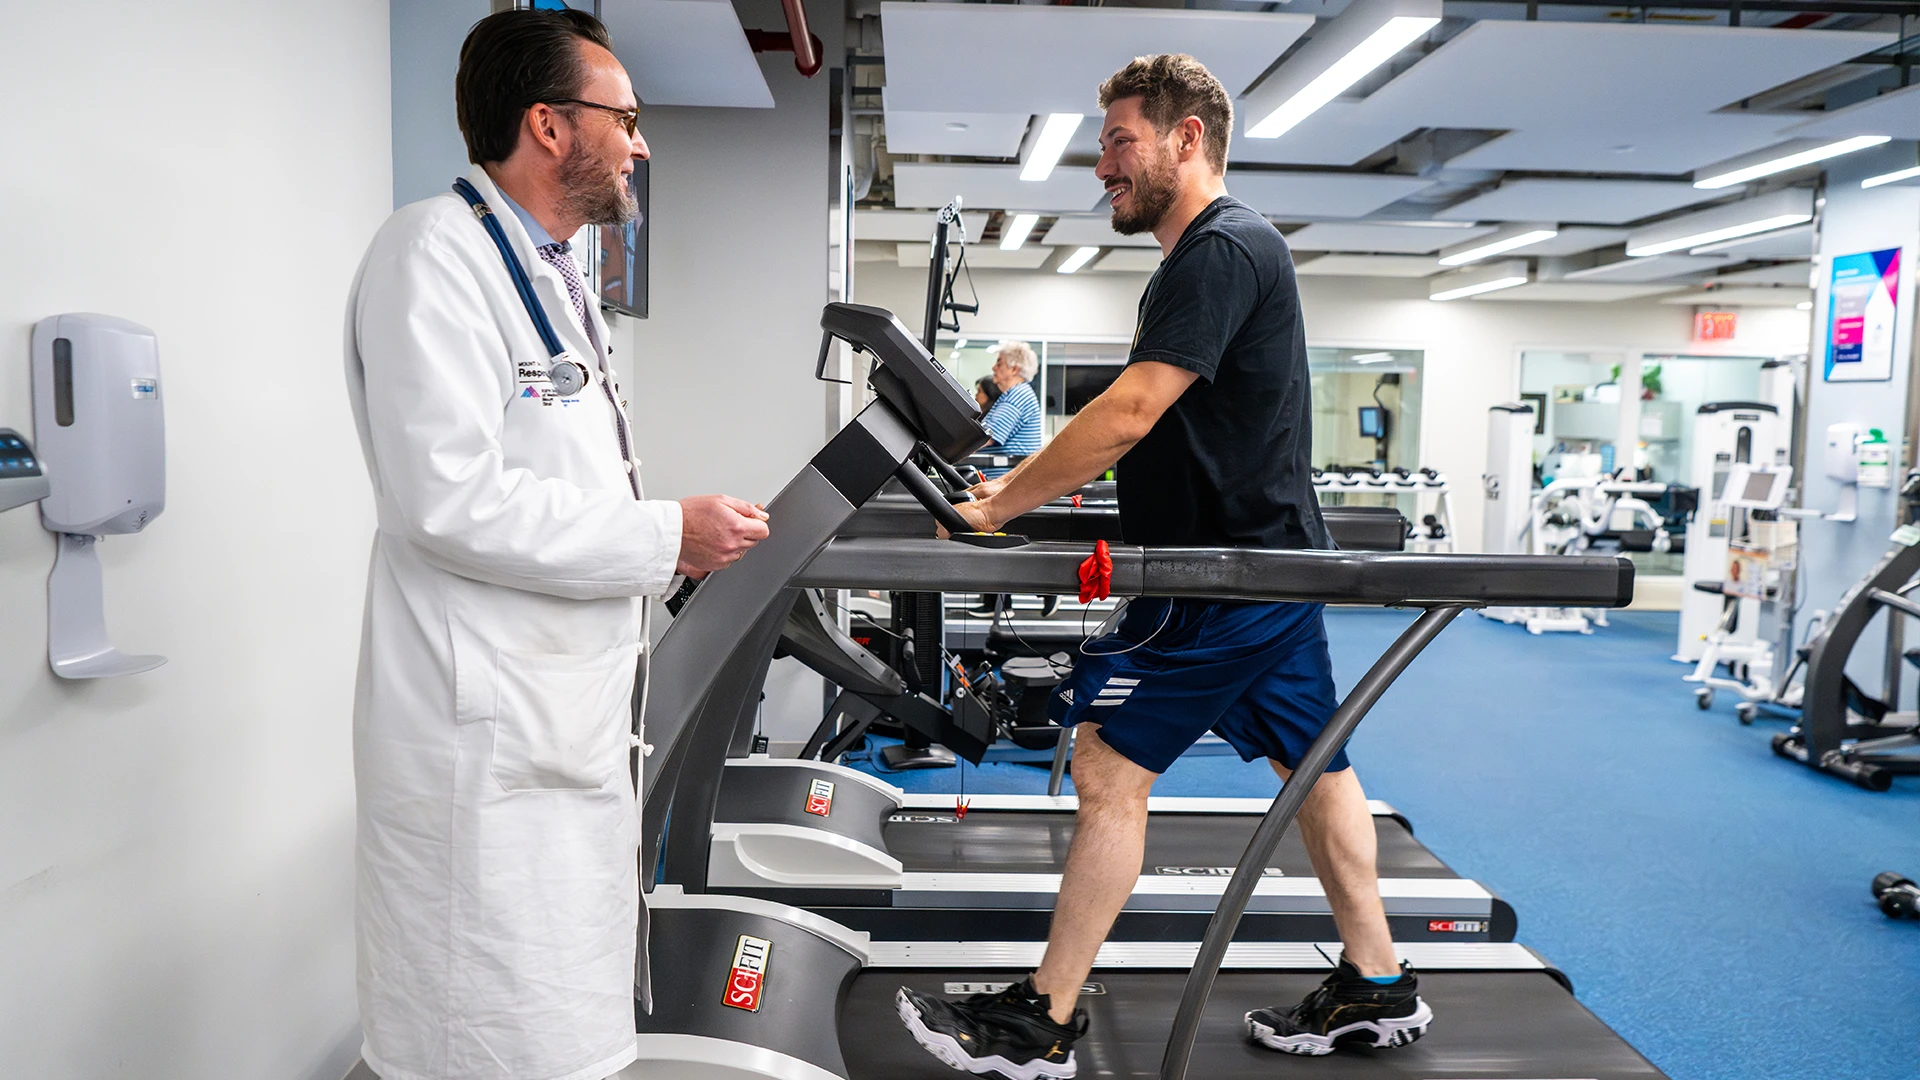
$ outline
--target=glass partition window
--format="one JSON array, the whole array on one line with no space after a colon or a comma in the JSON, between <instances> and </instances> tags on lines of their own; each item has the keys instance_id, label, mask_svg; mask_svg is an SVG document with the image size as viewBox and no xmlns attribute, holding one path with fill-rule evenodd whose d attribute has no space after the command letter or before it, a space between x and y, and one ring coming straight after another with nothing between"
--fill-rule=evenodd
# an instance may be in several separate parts
<instances>
[{"instance_id":1,"label":"glass partition window","mask_svg":"<svg viewBox=\"0 0 1920 1080\"><path fill-rule=\"evenodd\" d=\"M1324 471L1351 468L1419 468L1423 354L1421 350L1308 347L1313 403L1313 463Z\"/></svg>"},{"instance_id":2,"label":"glass partition window","mask_svg":"<svg viewBox=\"0 0 1920 1080\"><path fill-rule=\"evenodd\" d=\"M1313 403L1313 464L1322 469L1419 467L1423 357L1422 350L1310 346L1308 351ZM1126 366L1128 343L1027 339L1041 363L1033 386L1042 403L1044 436L1049 439L1089 402L1110 386ZM990 374L1001 339L976 339L956 335L941 339L935 355L964 387L973 390L977 379Z\"/></svg>"},{"instance_id":3,"label":"glass partition window","mask_svg":"<svg viewBox=\"0 0 1920 1080\"><path fill-rule=\"evenodd\" d=\"M1641 361L1639 436L1624 454L1618 445L1619 405L1623 390L1618 381L1625 358L1624 352L1567 352L1530 349L1521 355L1521 398L1536 407L1534 462L1544 480L1559 475L1608 473L1632 465L1641 479L1697 487L1692 471L1693 421L1699 407L1707 402L1758 400L1763 358L1647 354Z\"/></svg>"},{"instance_id":4,"label":"glass partition window","mask_svg":"<svg viewBox=\"0 0 1920 1080\"><path fill-rule=\"evenodd\" d=\"M1625 388L1620 383L1626 352L1526 350L1521 357L1521 398L1535 407L1536 423L1532 454L1539 484L1561 476L1595 476L1631 466L1637 479L1695 488L1701 481L1693 475L1694 420L1700 406L1710 402L1758 400L1764 358L1675 355L1642 355L1639 387ZM1679 574L1683 563L1678 553L1627 553L1643 574ZM1637 435L1630 446L1619 446L1621 395L1632 392L1640 399ZM1669 496L1651 502L1674 536L1684 536L1686 521Z\"/></svg>"}]
</instances>

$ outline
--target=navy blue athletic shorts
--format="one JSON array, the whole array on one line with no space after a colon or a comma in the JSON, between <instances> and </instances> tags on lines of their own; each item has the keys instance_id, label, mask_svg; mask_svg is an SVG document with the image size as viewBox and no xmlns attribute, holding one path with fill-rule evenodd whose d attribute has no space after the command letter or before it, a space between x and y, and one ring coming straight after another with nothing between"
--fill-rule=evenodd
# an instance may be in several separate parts
<instances>
[{"instance_id":1,"label":"navy blue athletic shorts","mask_svg":"<svg viewBox=\"0 0 1920 1080\"><path fill-rule=\"evenodd\" d=\"M1099 723L1101 739L1131 761L1159 775L1210 729L1227 741L1247 761L1266 756L1294 769L1337 705L1321 604L1237 602L1143 597L1131 602L1114 632L1083 644L1073 671L1049 701L1049 714L1058 724ZM1343 747L1327 771L1350 767Z\"/></svg>"}]
</instances>

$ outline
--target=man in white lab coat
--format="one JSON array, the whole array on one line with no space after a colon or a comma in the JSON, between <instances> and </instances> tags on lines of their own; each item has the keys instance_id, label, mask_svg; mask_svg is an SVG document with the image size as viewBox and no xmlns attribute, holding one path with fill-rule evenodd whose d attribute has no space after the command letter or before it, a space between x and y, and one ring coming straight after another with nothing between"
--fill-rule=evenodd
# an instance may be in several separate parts
<instances>
[{"instance_id":1,"label":"man in white lab coat","mask_svg":"<svg viewBox=\"0 0 1920 1080\"><path fill-rule=\"evenodd\" d=\"M648 149L637 130L637 99L598 22L577 12L503 11L479 22L463 45L455 95L473 167L466 180L500 227L565 355L548 348L479 212L454 191L398 209L374 238L352 291L345 342L349 392L378 504L355 707L358 987L367 1062L384 1080L602 1080L635 1058L633 987L639 905L630 700L645 639L645 597L662 595L678 574L697 576L727 566L768 533L763 511L725 495L666 501L643 499L625 403L608 357L608 331L566 243L585 224L622 224L636 212L626 178Z\"/></svg>"}]
</instances>

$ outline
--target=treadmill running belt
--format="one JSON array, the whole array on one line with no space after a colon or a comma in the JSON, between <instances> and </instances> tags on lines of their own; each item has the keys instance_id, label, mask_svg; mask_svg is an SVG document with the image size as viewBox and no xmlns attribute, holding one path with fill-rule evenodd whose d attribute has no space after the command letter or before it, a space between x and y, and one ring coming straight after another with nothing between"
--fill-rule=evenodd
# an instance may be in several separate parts
<instances>
[{"instance_id":1,"label":"treadmill running belt","mask_svg":"<svg viewBox=\"0 0 1920 1080\"><path fill-rule=\"evenodd\" d=\"M1242 1018L1251 1008L1296 1003L1324 977L1324 973L1227 971L1220 976L1200 1030L1190 1075L1216 1080L1294 1078L1372 1078L1376 1080L1587 1078L1594 1080L1658 1080L1665 1076L1544 972L1435 972L1421 975L1421 995L1436 1014L1430 1034L1409 1046L1391 1050L1347 1049L1319 1058L1283 1055L1246 1042ZM1080 998L1091 1017L1090 1034L1075 1047L1079 1078L1149 1079L1157 1075L1173 1015L1185 984L1186 972L1096 970L1090 980L1104 991ZM918 1047L897 1018L892 995L901 985L940 995L949 983L1003 983L1018 976L1004 971L882 970L858 975L841 1015L842 1048L852 1080L950 1080L956 1073Z\"/></svg>"},{"instance_id":2,"label":"treadmill running belt","mask_svg":"<svg viewBox=\"0 0 1920 1080\"><path fill-rule=\"evenodd\" d=\"M1068 812L970 811L963 820L948 812L915 810L896 813L883 830L888 850L910 872L1061 873L1073 832L1074 815ZM1257 814L1155 814L1149 819L1143 874L1182 873L1204 874L1236 865L1261 819ZM1398 819L1376 815L1379 876L1386 878L1453 878L1459 875L1421 845ZM1313 876L1298 829L1291 830L1269 863L1288 876Z\"/></svg>"}]
</instances>

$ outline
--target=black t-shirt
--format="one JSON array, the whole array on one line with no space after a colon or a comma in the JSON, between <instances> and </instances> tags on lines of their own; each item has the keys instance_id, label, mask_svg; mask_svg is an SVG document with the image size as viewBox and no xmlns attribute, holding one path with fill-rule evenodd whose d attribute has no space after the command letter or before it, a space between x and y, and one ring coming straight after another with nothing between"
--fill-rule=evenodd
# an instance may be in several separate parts
<instances>
[{"instance_id":1,"label":"black t-shirt","mask_svg":"<svg viewBox=\"0 0 1920 1080\"><path fill-rule=\"evenodd\" d=\"M1154 360L1195 372L1200 376L1115 467L1122 534L1126 542L1147 545L1333 549L1311 481L1311 388L1302 317L1293 262L1285 241L1272 224L1238 200L1222 196L1196 217L1147 285L1129 363Z\"/></svg>"}]
</instances>

